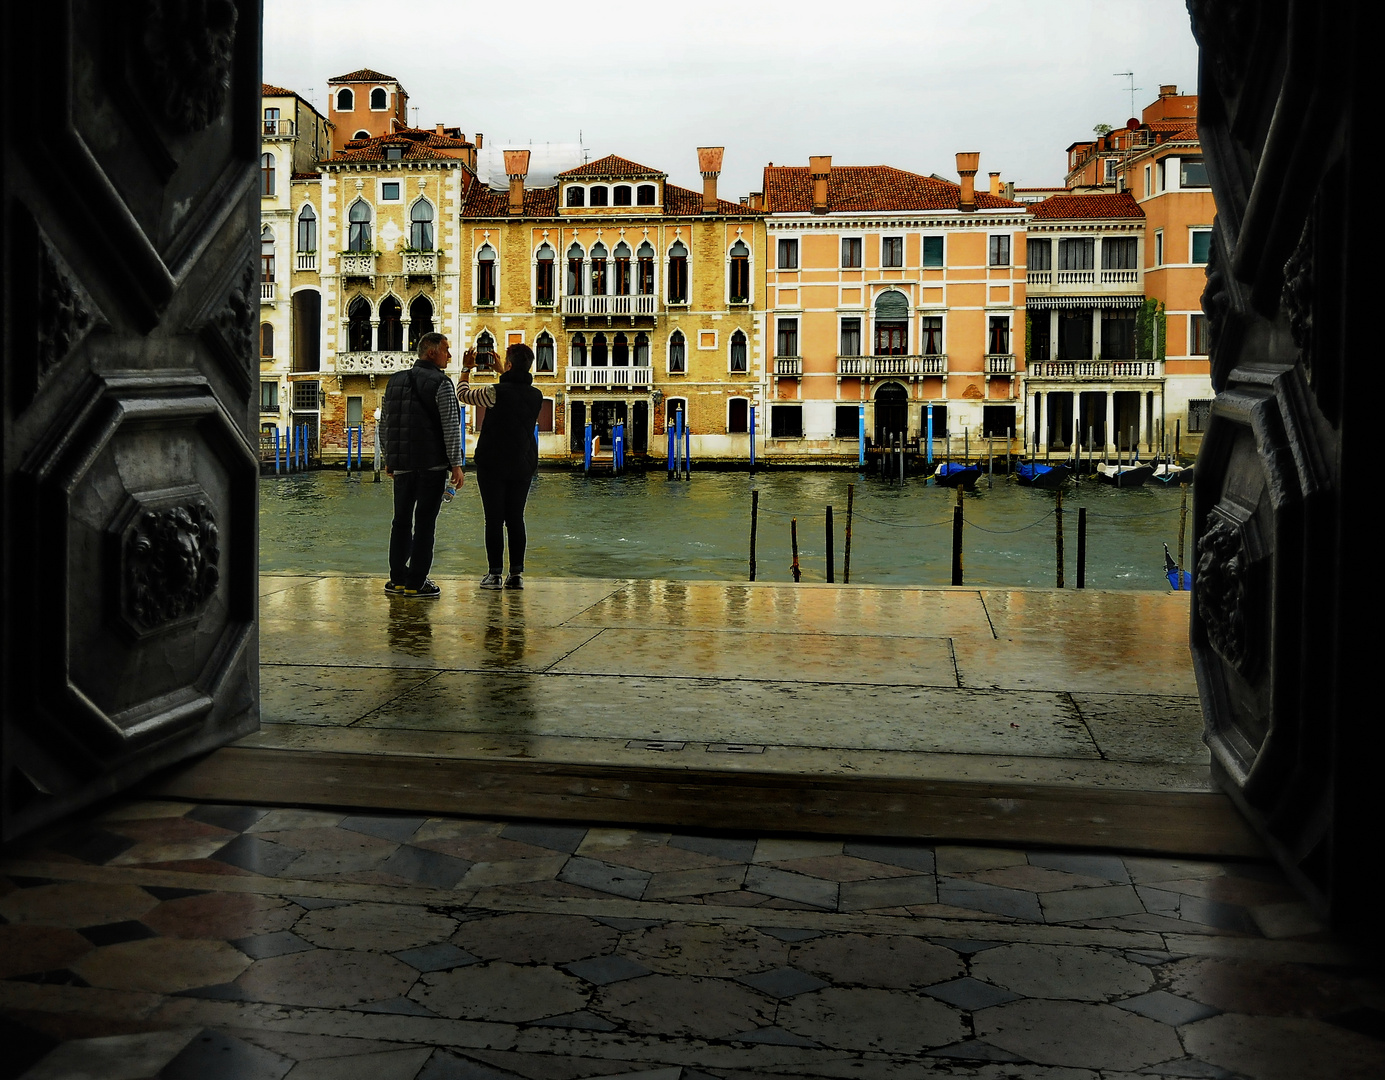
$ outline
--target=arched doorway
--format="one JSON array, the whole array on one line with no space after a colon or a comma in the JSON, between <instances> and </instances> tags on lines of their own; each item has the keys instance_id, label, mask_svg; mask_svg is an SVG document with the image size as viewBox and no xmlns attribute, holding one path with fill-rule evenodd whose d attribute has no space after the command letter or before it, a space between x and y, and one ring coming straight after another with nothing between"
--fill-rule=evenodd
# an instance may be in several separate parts
<instances>
[{"instance_id":1,"label":"arched doorway","mask_svg":"<svg viewBox=\"0 0 1385 1080\"><path fill-rule=\"evenodd\" d=\"M876 445L887 445L900 434L907 434L908 404L908 395L906 389L898 383L889 382L882 385L875 394L874 400L875 432L874 437Z\"/></svg>"}]
</instances>

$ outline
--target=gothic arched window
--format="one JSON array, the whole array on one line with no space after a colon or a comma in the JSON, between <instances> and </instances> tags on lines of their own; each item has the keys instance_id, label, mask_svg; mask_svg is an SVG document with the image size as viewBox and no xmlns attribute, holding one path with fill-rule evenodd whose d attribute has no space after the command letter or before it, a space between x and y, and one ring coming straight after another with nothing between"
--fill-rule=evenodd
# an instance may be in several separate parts
<instances>
[{"instance_id":1,"label":"gothic arched window","mask_svg":"<svg viewBox=\"0 0 1385 1080\"><path fill-rule=\"evenodd\" d=\"M348 214L348 250L354 252L371 251L371 214L369 205L358 198L350 208Z\"/></svg>"},{"instance_id":2,"label":"gothic arched window","mask_svg":"<svg viewBox=\"0 0 1385 1080\"><path fill-rule=\"evenodd\" d=\"M433 241L434 233L433 227L434 213L432 205L424 199L419 199L413 205L410 211L410 234L409 245L413 250L432 251L434 245Z\"/></svg>"}]
</instances>

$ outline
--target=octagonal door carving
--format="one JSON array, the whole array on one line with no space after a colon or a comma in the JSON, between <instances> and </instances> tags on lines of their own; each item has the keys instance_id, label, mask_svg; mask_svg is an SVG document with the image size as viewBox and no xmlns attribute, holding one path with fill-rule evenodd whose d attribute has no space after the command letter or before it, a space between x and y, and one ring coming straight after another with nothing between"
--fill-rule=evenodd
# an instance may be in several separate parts
<instances>
[{"instance_id":1,"label":"octagonal door carving","mask_svg":"<svg viewBox=\"0 0 1385 1080\"><path fill-rule=\"evenodd\" d=\"M11 837L139 780L150 772L234 739L258 726L256 587L255 323L258 315L253 242L259 227L257 120L260 96L260 5L258 0L58 0L42 5L6 5L0 45L11 102L28 101L41 122L7 125L3 187L5 221L4 711L0 785L0 832Z\"/></svg>"}]
</instances>

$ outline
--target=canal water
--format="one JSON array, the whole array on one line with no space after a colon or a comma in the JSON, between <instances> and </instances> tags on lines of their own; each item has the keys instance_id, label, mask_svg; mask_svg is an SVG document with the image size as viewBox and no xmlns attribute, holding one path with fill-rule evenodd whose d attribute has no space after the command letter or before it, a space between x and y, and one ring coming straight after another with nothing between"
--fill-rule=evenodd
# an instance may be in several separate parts
<instances>
[{"instance_id":1,"label":"canal water","mask_svg":"<svg viewBox=\"0 0 1385 1080\"><path fill-rule=\"evenodd\" d=\"M856 484L850 573L852 584L949 585L954 491L909 478L902 486L844 471L720 472L694 473L690 482L669 482L662 471L613 477L544 471L535 478L526 516L530 541L526 570L532 576L744 580L748 575L751 490L760 491L756 580L791 581L790 521L796 516L803 582L825 582L825 507L833 508L836 581L841 582L848 483ZM334 470L265 477L260 482L260 562L262 572L341 573L387 576L386 545L392 506L392 485ZM1066 585L1076 583L1077 507L1088 510L1086 583L1089 588L1164 590L1163 543L1177 553L1180 490L1159 487L1119 490L1092 481L1069 487L1064 495ZM985 477L964 502L964 572L967 585L1052 587L1055 583L1055 493L1020 487L999 475L988 489ZM440 514L433 576L479 577L486 571L481 507L473 475Z\"/></svg>"}]
</instances>

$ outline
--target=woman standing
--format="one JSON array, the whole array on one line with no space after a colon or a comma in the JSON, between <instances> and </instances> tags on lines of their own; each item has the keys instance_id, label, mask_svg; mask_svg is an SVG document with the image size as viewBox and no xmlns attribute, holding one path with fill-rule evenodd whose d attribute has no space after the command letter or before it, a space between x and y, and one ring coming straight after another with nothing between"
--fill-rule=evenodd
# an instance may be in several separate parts
<instances>
[{"instance_id":1,"label":"woman standing","mask_svg":"<svg viewBox=\"0 0 1385 1080\"><path fill-rule=\"evenodd\" d=\"M533 351L526 345L519 343L508 346L498 384L470 388L469 374L476 365L475 349L465 352L458 397L461 403L484 410L475 457L478 487L483 504L488 571L479 584L483 589L521 589L527 539L523 512L538 460L535 425L542 406L542 393L532 385ZM510 567L508 576L503 577L506 530L509 538Z\"/></svg>"}]
</instances>

